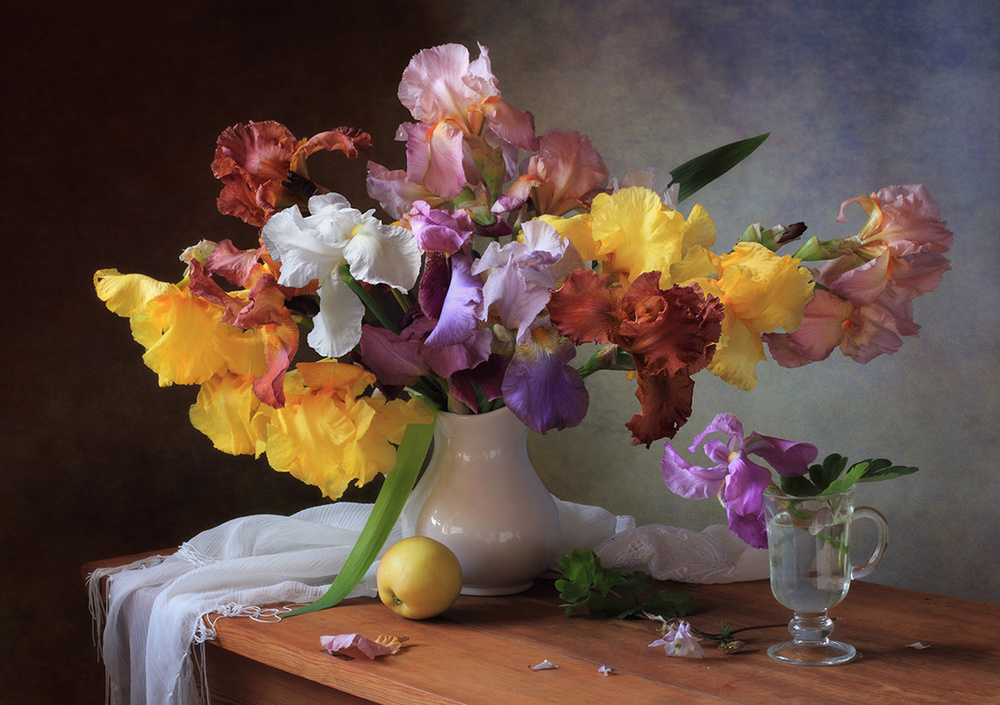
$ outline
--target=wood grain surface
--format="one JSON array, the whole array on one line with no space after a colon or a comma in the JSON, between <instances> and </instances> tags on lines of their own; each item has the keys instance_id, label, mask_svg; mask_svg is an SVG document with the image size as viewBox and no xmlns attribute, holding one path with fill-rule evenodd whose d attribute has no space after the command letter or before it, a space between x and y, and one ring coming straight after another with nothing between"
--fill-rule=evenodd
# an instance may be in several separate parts
<instances>
[{"instance_id":1,"label":"wood grain surface","mask_svg":"<svg viewBox=\"0 0 1000 705\"><path fill-rule=\"evenodd\" d=\"M788 637L783 626L745 632L747 645L740 654L724 655L707 644L705 659L668 658L662 649L647 647L658 635L655 624L645 621L594 620L564 617L552 581L540 581L530 592L510 597L463 597L442 616L421 622L404 620L373 599L357 598L332 609L266 624L240 617L217 621L218 640L208 651L227 651L226 663L209 664L210 683L217 679L249 683L247 673L267 671L267 682L304 680L327 687L308 699L298 693L288 700L254 699L248 686L243 703L341 702L498 704L545 703L742 703L750 705L775 703L975 703L997 702L1000 685L1000 606L856 582L845 601L830 613L837 620L835 637L853 644L862 656L847 665L822 669L777 664L766 655L767 647ZM716 631L723 621L738 628L785 623L791 615L773 599L766 581L711 586L682 586L694 599L699 611L690 621L703 631ZM410 637L399 654L374 660L337 658L321 650L319 636L353 632L374 638L383 633ZM529 668L547 658L560 668L535 672ZM604 663L615 672L607 677L597 671ZM930 646L924 650L908 646L916 641ZM344 693L356 699L338 700Z\"/></svg>"}]
</instances>

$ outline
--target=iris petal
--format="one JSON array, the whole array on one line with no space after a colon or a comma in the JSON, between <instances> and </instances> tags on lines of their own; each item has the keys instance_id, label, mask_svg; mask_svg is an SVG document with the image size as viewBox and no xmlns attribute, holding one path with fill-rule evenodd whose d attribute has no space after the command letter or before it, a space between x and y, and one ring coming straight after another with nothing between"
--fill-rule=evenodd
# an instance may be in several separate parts
<instances>
[{"instance_id":1,"label":"iris petal","mask_svg":"<svg viewBox=\"0 0 1000 705\"><path fill-rule=\"evenodd\" d=\"M505 403L523 423L540 433L577 426L586 414L589 402L589 396L584 383L578 372L567 364L576 354L576 349L567 339L554 337L554 332L538 331L529 345L519 346L505 373L502 390Z\"/></svg>"},{"instance_id":2,"label":"iris petal","mask_svg":"<svg viewBox=\"0 0 1000 705\"><path fill-rule=\"evenodd\" d=\"M615 304L615 297L620 298L621 288L608 289L611 275L600 275L590 269L582 269L572 273L562 287L551 295L548 307L550 318L559 331L575 343L592 342L609 345L620 323L620 313Z\"/></svg>"},{"instance_id":3,"label":"iris petal","mask_svg":"<svg viewBox=\"0 0 1000 705\"><path fill-rule=\"evenodd\" d=\"M632 445L645 444L648 448L654 441L664 438L673 438L690 416L692 409L694 382L689 375L681 374L670 376L664 374L654 375L639 374L636 395L642 407L641 413L634 416L625 426L633 433Z\"/></svg>"},{"instance_id":4,"label":"iris petal","mask_svg":"<svg viewBox=\"0 0 1000 705\"><path fill-rule=\"evenodd\" d=\"M271 411L267 431L266 453L268 461L275 470L290 473L302 481L319 487L325 496L336 500L350 483L365 484L379 473L389 472L395 461L394 443L399 443L406 423L428 423L431 413L424 403L414 398L408 402L358 396L374 378L357 366L329 362L303 363L287 377L286 394L289 402L283 409Z\"/></svg>"},{"instance_id":5,"label":"iris petal","mask_svg":"<svg viewBox=\"0 0 1000 705\"><path fill-rule=\"evenodd\" d=\"M764 549L768 547L765 521L762 514L750 515L743 515L729 511L728 516L728 526L731 532L752 547Z\"/></svg>"},{"instance_id":6,"label":"iris petal","mask_svg":"<svg viewBox=\"0 0 1000 705\"><path fill-rule=\"evenodd\" d=\"M449 395L460 401L472 410L476 410L479 404L476 389L484 395L489 402L502 398L504 394L502 387L505 373L509 365L509 358L496 354L491 354L484 362L471 369L460 370L451 375L449 382Z\"/></svg>"},{"instance_id":7,"label":"iris petal","mask_svg":"<svg viewBox=\"0 0 1000 705\"><path fill-rule=\"evenodd\" d=\"M687 462L668 444L666 444L661 464L661 473L668 488L679 496L691 499L703 499L713 497L721 491L725 477L728 471L728 466L719 466L711 468L704 468Z\"/></svg>"},{"instance_id":8,"label":"iris petal","mask_svg":"<svg viewBox=\"0 0 1000 705\"><path fill-rule=\"evenodd\" d=\"M451 276L436 325L426 341L429 347L444 347L461 343L469 339L479 327L477 312L483 301L483 285L479 278L471 273L471 263L467 256L457 255L451 258Z\"/></svg>"},{"instance_id":9,"label":"iris petal","mask_svg":"<svg viewBox=\"0 0 1000 705\"><path fill-rule=\"evenodd\" d=\"M121 274L117 269L103 269L96 272L94 276L95 289L98 296L106 305L109 310L123 317L129 317L146 305L150 300L170 291L175 291L176 287L172 284L161 282L145 275L137 274Z\"/></svg>"},{"instance_id":10,"label":"iris petal","mask_svg":"<svg viewBox=\"0 0 1000 705\"><path fill-rule=\"evenodd\" d=\"M762 494L770 482L771 474L768 469L753 462L744 453L738 453L730 461L728 474L722 496L727 507L740 514L757 514L762 508Z\"/></svg>"},{"instance_id":11,"label":"iris petal","mask_svg":"<svg viewBox=\"0 0 1000 705\"><path fill-rule=\"evenodd\" d=\"M372 370L382 384L391 386L412 384L418 381L419 377L428 372L428 367L421 355L421 344L419 340L405 340L398 335L384 328L364 325L360 340L361 356L365 366Z\"/></svg>"},{"instance_id":12,"label":"iris petal","mask_svg":"<svg viewBox=\"0 0 1000 705\"><path fill-rule=\"evenodd\" d=\"M344 248L344 256L354 277L369 284L386 284L404 292L414 287L420 268L420 252L412 232L402 227L382 224L366 213L351 230L351 236Z\"/></svg>"},{"instance_id":13,"label":"iris petal","mask_svg":"<svg viewBox=\"0 0 1000 705\"><path fill-rule=\"evenodd\" d=\"M453 255L471 240L474 230L474 225L467 211L462 210L452 211L431 208L426 201L416 201L409 214L410 226L421 250L428 252L438 252Z\"/></svg>"},{"instance_id":14,"label":"iris petal","mask_svg":"<svg viewBox=\"0 0 1000 705\"><path fill-rule=\"evenodd\" d=\"M314 328L309 333L307 339L310 347L324 357L335 358L345 355L360 341L363 315L365 311L364 305L342 280L335 274L323 278L319 289L320 307L319 313L313 318Z\"/></svg>"},{"instance_id":15,"label":"iris petal","mask_svg":"<svg viewBox=\"0 0 1000 705\"><path fill-rule=\"evenodd\" d=\"M260 403L254 392L251 378L237 375L226 374L212 378L201 385L196 403L191 407L189 415L192 425L211 439L215 448L225 453L255 455L261 450L263 441L252 422L253 417L260 407Z\"/></svg>"},{"instance_id":16,"label":"iris petal","mask_svg":"<svg viewBox=\"0 0 1000 705\"><path fill-rule=\"evenodd\" d=\"M757 455L762 458L781 475L790 477L803 475L808 472L809 466L818 457L818 449L812 444L801 442L795 442L754 433L746 441L745 452Z\"/></svg>"}]
</instances>

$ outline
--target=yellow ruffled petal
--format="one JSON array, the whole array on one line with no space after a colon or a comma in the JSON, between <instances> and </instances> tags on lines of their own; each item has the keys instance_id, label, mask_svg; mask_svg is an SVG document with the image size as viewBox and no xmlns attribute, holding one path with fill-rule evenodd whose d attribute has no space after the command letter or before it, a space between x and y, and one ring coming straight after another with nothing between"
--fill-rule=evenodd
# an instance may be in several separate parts
<instances>
[{"instance_id":1,"label":"yellow ruffled petal","mask_svg":"<svg viewBox=\"0 0 1000 705\"><path fill-rule=\"evenodd\" d=\"M254 417L262 406L253 390L253 378L239 375L227 374L209 380L202 384L196 402L189 410L189 417L193 426L210 438L218 450L235 455L258 455L263 448L262 427L260 423L254 423Z\"/></svg>"},{"instance_id":2,"label":"yellow ruffled petal","mask_svg":"<svg viewBox=\"0 0 1000 705\"><path fill-rule=\"evenodd\" d=\"M755 365L766 358L760 335L782 328L789 333L801 325L803 309L812 296L814 285L809 271L799 266L799 260L788 256L779 256L759 243L740 243L729 253L720 257L707 252L702 263L710 263L718 271L718 278L694 277L684 283L698 283L707 295L715 296L723 302L726 312L721 337L708 370L728 383L745 390L753 389L757 382ZM692 258L691 273L697 269Z\"/></svg>"},{"instance_id":3,"label":"yellow ruffled petal","mask_svg":"<svg viewBox=\"0 0 1000 705\"><path fill-rule=\"evenodd\" d=\"M714 243L715 227L707 213L699 205L693 209L690 222L679 212L666 207L656 193L649 189L632 186L612 194L600 194L594 199L591 212L593 220L593 238L598 241L597 254L611 260L611 269L629 283L646 271L661 271L660 287L665 289L673 285L672 267L683 260L688 250L695 246L706 247Z\"/></svg>"},{"instance_id":4,"label":"yellow ruffled petal","mask_svg":"<svg viewBox=\"0 0 1000 705\"><path fill-rule=\"evenodd\" d=\"M754 328L763 333L773 332L779 327L791 332L801 324L803 309L811 297L814 286L810 272L799 266L800 260L787 256L779 256L759 243L739 243L730 254L722 256L723 273L720 279L720 288L725 291L724 303L740 318L753 323Z\"/></svg>"},{"instance_id":5,"label":"yellow ruffled petal","mask_svg":"<svg viewBox=\"0 0 1000 705\"><path fill-rule=\"evenodd\" d=\"M346 473L357 480L358 485L362 485L374 478L379 472L388 473L395 465L396 449L388 441L387 437L380 432L383 425L379 419L380 411L379 407L385 406L385 400L362 397L350 409L350 418L354 422L356 431L354 438L344 446L342 458L343 466Z\"/></svg>"},{"instance_id":6,"label":"yellow ruffled petal","mask_svg":"<svg viewBox=\"0 0 1000 705\"><path fill-rule=\"evenodd\" d=\"M309 393L296 403L274 411L271 416L267 431L266 453L269 464L276 470L289 473L303 482L319 487L325 496L337 498L342 494L350 479L341 476L341 447L351 439L353 428L346 416L337 408L333 398L326 394Z\"/></svg>"},{"instance_id":7,"label":"yellow ruffled petal","mask_svg":"<svg viewBox=\"0 0 1000 705\"><path fill-rule=\"evenodd\" d=\"M337 499L352 482L362 485L372 480L379 473L389 472L395 464L396 450L393 444L401 441L403 429L410 422L429 423L434 415L421 400L386 400L381 397L360 396L373 379L368 372L357 366L331 361L304 363L285 377L286 407L272 410L266 432L267 438L266 455L273 469L290 473L301 481L317 486L327 497Z\"/></svg>"},{"instance_id":8,"label":"yellow ruffled petal","mask_svg":"<svg viewBox=\"0 0 1000 705\"><path fill-rule=\"evenodd\" d=\"M223 308L218 305L175 287L170 291L152 299L131 316L133 337L147 349L142 360L158 374L161 387L176 384L200 384L216 376L229 372L259 376L267 370L262 339L257 332L243 330L222 322Z\"/></svg>"},{"instance_id":9,"label":"yellow ruffled petal","mask_svg":"<svg viewBox=\"0 0 1000 705\"><path fill-rule=\"evenodd\" d=\"M433 411L420 399L386 401L379 397L360 397L351 411L351 417L357 420L358 437L357 442L346 447L343 458L345 468L362 484L371 480L379 473L386 473L394 467L396 459L396 445L400 442L406 426L410 423L430 423L433 419Z\"/></svg>"},{"instance_id":10,"label":"yellow ruffled petal","mask_svg":"<svg viewBox=\"0 0 1000 705\"><path fill-rule=\"evenodd\" d=\"M716 232L716 226L706 210L700 204L696 204L687 218L683 241L683 246L685 253L692 247L710 248L715 244Z\"/></svg>"},{"instance_id":11,"label":"yellow ruffled petal","mask_svg":"<svg viewBox=\"0 0 1000 705\"><path fill-rule=\"evenodd\" d=\"M345 364L330 360L325 360L320 362L310 363L299 363L296 368L302 382L307 387L312 390L325 390L332 393L342 400L360 396L367 387L374 385L376 376L358 365Z\"/></svg>"},{"instance_id":12,"label":"yellow ruffled petal","mask_svg":"<svg viewBox=\"0 0 1000 705\"><path fill-rule=\"evenodd\" d=\"M722 323L722 333L713 358L707 369L714 374L733 386L748 391L754 389L757 383L755 368L758 363L766 358L760 332L728 311Z\"/></svg>"},{"instance_id":13,"label":"yellow ruffled petal","mask_svg":"<svg viewBox=\"0 0 1000 705\"><path fill-rule=\"evenodd\" d=\"M130 317L154 298L172 291L179 291L175 285L159 281L142 274L122 274L116 269L101 269L94 274L94 283L97 296L106 303L108 309L122 317Z\"/></svg>"},{"instance_id":14,"label":"yellow ruffled petal","mask_svg":"<svg viewBox=\"0 0 1000 705\"><path fill-rule=\"evenodd\" d=\"M717 255L704 247L697 244L688 250L682 260L671 267L670 274L675 284L686 285L695 280L716 276L720 269L721 258Z\"/></svg>"}]
</instances>

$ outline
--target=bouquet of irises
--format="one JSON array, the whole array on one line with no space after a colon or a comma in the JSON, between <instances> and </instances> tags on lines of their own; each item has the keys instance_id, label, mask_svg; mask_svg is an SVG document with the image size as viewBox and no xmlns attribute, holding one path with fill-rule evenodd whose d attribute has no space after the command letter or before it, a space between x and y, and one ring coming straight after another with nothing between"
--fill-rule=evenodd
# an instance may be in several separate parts
<instances>
[{"instance_id":1,"label":"bouquet of irises","mask_svg":"<svg viewBox=\"0 0 1000 705\"><path fill-rule=\"evenodd\" d=\"M613 177L589 137L566 127L536 133L533 115L503 100L485 47L474 60L463 45L443 45L419 52L404 71L397 95L414 117L396 132L406 146L406 168L391 169L369 160L366 191L384 212L360 208L311 178L306 162L322 151L356 159L372 151L370 134L341 126L301 140L275 121L241 123L222 132L211 168L223 184L217 207L252 227L248 243L200 241L182 253L183 274L176 284L106 268L95 275L96 292L112 311L127 318L161 384L199 385L190 421L225 453L257 455L336 500L350 483L363 484L387 472L383 493L405 498L427 446L435 410L481 414L505 405L527 426L541 433L577 425L590 403L583 378L602 369L625 370L635 380L639 411L626 423L637 445L673 437L690 415L695 374L705 369L741 389L752 389L767 345L778 364L794 367L822 359L838 348L862 363L900 347L901 336L916 335L910 300L933 289L946 269L951 238L930 195L920 186L893 187L853 199L869 216L860 232L847 238L806 240L792 255L776 251L801 236L805 226L749 227L718 255L714 222L700 204L682 212L680 204L752 153L768 135L746 138L696 157L660 177L649 170ZM598 351L581 365L574 365L577 346L594 342ZM303 360L302 334L313 354ZM395 500L382 520L394 519ZM808 262L827 261L815 271Z\"/></svg>"}]
</instances>

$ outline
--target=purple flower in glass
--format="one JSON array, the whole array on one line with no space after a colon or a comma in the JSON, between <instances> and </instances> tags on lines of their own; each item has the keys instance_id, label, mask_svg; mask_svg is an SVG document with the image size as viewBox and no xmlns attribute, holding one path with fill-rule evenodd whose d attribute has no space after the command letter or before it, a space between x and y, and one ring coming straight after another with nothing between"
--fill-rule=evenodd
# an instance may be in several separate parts
<instances>
[{"instance_id":1,"label":"purple flower in glass","mask_svg":"<svg viewBox=\"0 0 1000 705\"><path fill-rule=\"evenodd\" d=\"M819 451L811 444L788 441L755 433L745 438L742 422L732 414L724 413L715 417L705 430L694 439L688 450L693 453L704 440L703 452L714 465L708 468L686 462L669 443L665 445L661 468L665 483L675 493L686 498L699 499L718 496L726 510L730 530L749 545L759 548L767 547L762 495L771 481L771 471L751 460L750 455L760 456L781 475L791 477L805 474ZM725 442L717 438L705 439L713 433L722 433L728 438Z\"/></svg>"}]
</instances>

